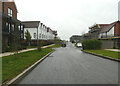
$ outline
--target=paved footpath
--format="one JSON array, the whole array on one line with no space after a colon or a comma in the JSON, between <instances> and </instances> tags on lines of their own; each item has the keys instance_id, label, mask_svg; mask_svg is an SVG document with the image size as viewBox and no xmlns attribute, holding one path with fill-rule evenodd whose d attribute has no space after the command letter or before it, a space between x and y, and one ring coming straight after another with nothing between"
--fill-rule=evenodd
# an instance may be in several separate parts
<instances>
[{"instance_id":1,"label":"paved footpath","mask_svg":"<svg viewBox=\"0 0 120 86\"><path fill-rule=\"evenodd\" d=\"M12 55L15 53L13 52L8 52L0 54L0 58L1 57ZM30 49L21 50L17 53L28 52L26 51L36 50L38 48L32 48ZM46 48L54 45L53 43L52 45L44 46L41 48Z\"/></svg>"},{"instance_id":2,"label":"paved footpath","mask_svg":"<svg viewBox=\"0 0 120 86\"><path fill-rule=\"evenodd\" d=\"M104 49L106 50L113 51L120 52L120 50L118 49Z\"/></svg>"},{"instance_id":3,"label":"paved footpath","mask_svg":"<svg viewBox=\"0 0 120 86\"><path fill-rule=\"evenodd\" d=\"M96 56L85 53L81 51L80 50L80 49L74 47L74 45L70 43L68 43L67 47L63 48L58 48L54 49L57 50L53 53L42 62L25 77L17 84L117 84L118 82L118 62L117 62L110 60L106 59Z\"/></svg>"}]
</instances>

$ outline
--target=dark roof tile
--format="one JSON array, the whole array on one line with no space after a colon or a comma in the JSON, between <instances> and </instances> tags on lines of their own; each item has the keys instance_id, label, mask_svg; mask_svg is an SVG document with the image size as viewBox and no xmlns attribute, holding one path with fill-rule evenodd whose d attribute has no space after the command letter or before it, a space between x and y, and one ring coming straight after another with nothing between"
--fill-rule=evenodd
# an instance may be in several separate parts
<instances>
[{"instance_id":1,"label":"dark roof tile","mask_svg":"<svg viewBox=\"0 0 120 86\"><path fill-rule=\"evenodd\" d=\"M104 33L110 31L108 30L112 29L112 27L117 23L113 22L115 23L107 24L99 24L101 28L101 29L100 33Z\"/></svg>"},{"instance_id":2,"label":"dark roof tile","mask_svg":"<svg viewBox=\"0 0 120 86\"><path fill-rule=\"evenodd\" d=\"M22 24L23 24L25 28L38 28L40 21L23 21Z\"/></svg>"}]
</instances>

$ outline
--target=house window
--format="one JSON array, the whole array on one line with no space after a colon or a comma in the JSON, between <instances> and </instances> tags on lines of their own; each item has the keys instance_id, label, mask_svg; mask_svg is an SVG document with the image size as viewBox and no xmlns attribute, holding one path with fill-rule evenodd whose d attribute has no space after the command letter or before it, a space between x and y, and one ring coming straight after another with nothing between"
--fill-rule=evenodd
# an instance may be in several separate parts
<instances>
[{"instance_id":1,"label":"house window","mask_svg":"<svg viewBox=\"0 0 120 86\"><path fill-rule=\"evenodd\" d=\"M34 33L34 38L36 38L36 33Z\"/></svg>"},{"instance_id":2,"label":"house window","mask_svg":"<svg viewBox=\"0 0 120 86\"><path fill-rule=\"evenodd\" d=\"M44 38L44 35L42 33L42 38Z\"/></svg>"},{"instance_id":3,"label":"house window","mask_svg":"<svg viewBox=\"0 0 120 86\"><path fill-rule=\"evenodd\" d=\"M6 31L10 32L9 31L9 29L8 25L9 25L7 21L6 23Z\"/></svg>"},{"instance_id":4,"label":"house window","mask_svg":"<svg viewBox=\"0 0 120 86\"><path fill-rule=\"evenodd\" d=\"M8 22L6 22L6 27L8 27Z\"/></svg>"},{"instance_id":5,"label":"house window","mask_svg":"<svg viewBox=\"0 0 120 86\"><path fill-rule=\"evenodd\" d=\"M18 30L20 31L20 26L18 26Z\"/></svg>"},{"instance_id":6,"label":"house window","mask_svg":"<svg viewBox=\"0 0 120 86\"><path fill-rule=\"evenodd\" d=\"M114 37L114 26L107 34L108 37Z\"/></svg>"},{"instance_id":7,"label":"house window","mask_svg":"<svg viewBox=\"0 0 120 86\"><path fill-rule=\"evenodd\" d=\"M10 24L8 24L9 32L11 32L10 28Z\"/></svg>"},{"instance_id":8,"label":"house window","mask_svg":"<svg viewBox=\"0 0 120 86\"><path fill-rule=\"evenodd\" d=\"M14 31L14 24L12 24L12 31Z\"/></svg>"},{"instance_id":9,"label":"house window","mask_svg":"<svg viewBox=\"0 0 120 86\"><path fill-rule=\"evenodd\" d=\"M39 33L39 38L41 38L41 33Z\"/></svg>"},{"instance_id":10,"label":"house window","mask_svg":"<svg viewBox=\"0 0 120 86\"><path fill-rule=\"evenodd\" d=\"M13 10L9 8L8 9L8 15L12 17L13 15Z\"/></svg>"}]
</instances>

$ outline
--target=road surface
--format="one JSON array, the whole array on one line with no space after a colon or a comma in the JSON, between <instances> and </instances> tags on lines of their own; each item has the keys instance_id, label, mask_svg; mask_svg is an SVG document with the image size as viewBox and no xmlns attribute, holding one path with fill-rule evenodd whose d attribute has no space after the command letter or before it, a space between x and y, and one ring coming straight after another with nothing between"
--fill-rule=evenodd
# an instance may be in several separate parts
<instances>
[{"instance_id":1,"label":"road surface","mask_svg":"<svg viewBox=\"0 0 120 86\"><path fill-rule=\"evenodd\" d=\"M56 51L48 57L34 69L25 77L17 84L117 84L118 82L118 62L113 61L96 56L84 53L85 52L80 51L80 49L76 48L73 44L69 43L68 44L66 48L59 48L55 49Z\"/></svg>"}]
</instances>

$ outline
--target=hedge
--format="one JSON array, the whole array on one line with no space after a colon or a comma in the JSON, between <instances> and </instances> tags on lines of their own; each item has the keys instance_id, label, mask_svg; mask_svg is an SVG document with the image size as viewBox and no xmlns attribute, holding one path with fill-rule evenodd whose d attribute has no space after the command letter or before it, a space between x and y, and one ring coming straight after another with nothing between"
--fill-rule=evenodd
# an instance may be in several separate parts
<instances>
[{"instance_id":1,"label":"hedge","mask_svg":"<svg viewBox=\"0 0 120 86\"><path fill-rule=\"evenodd\" d=\"M84 50L88 50L101 49L102 42L99 40L85 40L82 42L82 46Z\"/></svg>"}]
</instances>

